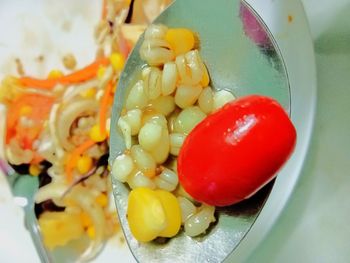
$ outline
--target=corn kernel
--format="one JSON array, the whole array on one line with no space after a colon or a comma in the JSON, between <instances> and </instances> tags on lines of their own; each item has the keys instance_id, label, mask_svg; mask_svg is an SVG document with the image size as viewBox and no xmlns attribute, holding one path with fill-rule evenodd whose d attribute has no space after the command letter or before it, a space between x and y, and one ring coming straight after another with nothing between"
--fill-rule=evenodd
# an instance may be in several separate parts
<instances>
[{"instance_id":1,"label":"corn kernel","mask_svg":"<svg viewBox=\"0 0 350 263\"><path fill-rule=\"evenodd\" d=\"M209 84L210 80L208 72L206 67L203 63L203 67L204 73L202 79L200 83L202 87L207 87Z\"/></svg>"},{"instance_id":2,"label":"corn kernel","mask_svg":"<svg viewBox=\"0 0 350 263\"><path fill-rule=\"evenodd\" d=\"M123 56L119 53L112 53L110 57L110 61L114 70L117 71L119 71L123 69L125 62L125 60Z\"/></svg>"},{"instance_id":3,"label":"corn kernel","mask_svg":"<svg viewBox=\"0 0 350 263\"><path fill-rule=\"evenodd\" d=\"M159 233L159 236L164 237L172 237L176 235L179 231L181 226L181 211L179 203L176 197L171 193L167 191L163 190L156 190L155 193L161 202L166 216L167 222L167 226L163 231Z\"/></svg>"},{"instance_id":4,"label":"corn kernel","mask_svg":"<svg viewBox=\"0 0 350 263\"><path fill-rule=\"evenodd\" d=\"M101 142L105 140L106 138L106 134L102 134L100 129L99 125L94 125L91 129L89 134L91 139L96 142Z\"/></svg>"},{"instance_id":5,"label":"corn kernel","mask_svg":"<svg viewBox=\"0 0 350 263\"><path fill-rule=\"evenodd\" d=\"M94 88L90 88L86 90L81 92L80 95L84 98L93 98L96 94L96 89Z\"/></svg>"},{"instance_id":6,"label":"corn kernel","mask_svg":"<svg viewBox=\"0 0 350 263\"><path fill-rule=\"evenodd\" d=\"M93 161L91 157L85 155L78 158L77 165L77 170L78 170L80 174L85 174L90 171L91 167L92 167Z\"/></svg>"},{"instance_id":7,"label":"corn kernel","mask_svg":"<svg viewBox=\"0 0 350 263\"><path fill-rule=\"evenodd\" d=\"M102 207L106 207L108 203L108 199L106 194L102 193L95 198L97 199L95 199L98 204Z\"/></svg>"},{"instance_id":8,"label":"corn kernel","mask_svg":"<svg viewBox=\"0 0 350 263\"><path fill-rule=\"evenodd\" d=\"M51 79L56 79L62 77L63 75L62 71L61 71L57 69L53 69L55 70L51 70L48 75L48 78Z\"/></svg>"},{"instance_id":9,"label":"corn kernel","mask_svg":"<svg viewBox=\"0 0 350 263\"><path fill-rule=\"evenodd\" d=\"M90 239L94 239L96 234L95 232L95 228L93 226L89 226L91 227L88 227L87 231L87 235L88 235Z\"/></svg>"},{"instance_id":10,"label":"corn kernel","mask_svg":"<svg viewBox=\"0 0 350 263\"><path fill-rule=\"evenodd\" d=\"M40 166L33 164L32 163L29 167L29 174L33 176L38 176L40 174L41 170Z\"/></svg>"},{"instance_id":11,"label":"corn kernel","mask_svg":"<svg viewBox=\"0 0 350 263\"><path fill-rule=\"evenodd\" d=\"M169 44L174 52L176 56L187 52L194 48L195 42L195 40L193 32L187 29L183 28L176 28L172 29L169 29L165 35L165 39Z\"/></svg>"},{"instance_id":12,"label":"corn kernel","mask_svg":"<svg viewBox=\"0 0 350 263\"><path fill-rule=\"evenodd\" d=\"M97 73L97 77L100 81L102 79L105 73L106 69L104 66L100 66L98 69Z\"/></svg>"},{"instance_id":13,"label":"corn kernel","mask_svg":"<svg viewBox=\"0 0 350 263\"><path fill-rule=\"evenodd\" d=\"M92 225L92 222L90 217L86 212L82 212L80 215L81 225L82 223L83 227L88 227Z\"/></svg>"},{"instance_id":14,"label":"corn kernel","mask_svg":"<svg viewBox=\"0 0 350 263\"><path fill-rule=\"evenodd\" d=\"M23 116L27 116L31 114L33 109L31 109L33 108L27 105L26 105L22 107L21 107L20 111L20 115Z\"/></svg>"},{"instance_id":15,"label":"corn kernel","mask_svg":"<svg viewBox=\"0 0 350 263\"><path fill-rule=\"evenodd\" d=\"M131 191L129 195L128 201L127 214L127 218L131 231L133 235L138 241L145 242L151 241L157 237L161 231L165 229L167 225L166 219L166 215L161 202L153 190L144 187L140 187Z\"/></svg>"}]
</instances>

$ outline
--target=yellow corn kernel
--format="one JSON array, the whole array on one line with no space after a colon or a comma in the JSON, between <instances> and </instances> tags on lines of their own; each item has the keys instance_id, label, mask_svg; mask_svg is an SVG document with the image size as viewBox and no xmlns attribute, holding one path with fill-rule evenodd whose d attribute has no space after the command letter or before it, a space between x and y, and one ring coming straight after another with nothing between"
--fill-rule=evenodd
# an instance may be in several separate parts
<instances>
[{"instance_id":1,"label":"yellow corn kernel","mask_svg":"<svg viewBox=\"0 0 350 263\"><path fill-rule=\"evenodd\" d=\"M40 174L41 170L40 166L33 164L32 163L29 167L29 174L33 176L38 176Z\"/></svg>"},{"instance_id":2,"label":"yellow corn kernel","mask_svg":"<svg viewBox=\"0 0 350 263\"><path fill-rule=\"evenodd\" d=\"M156 190L155 193L161 202L163 206L165 213L167 222L167 226L163 231L159 233L159 236L164 237L172 237L176 235L179 231L181 226L181 211L179 203L176 197L171 193L167 191L163 190Z\"/></svg>"},{"instance_id":3,"label":"yellow corn kernel","mask_svg":"<svg viewBox=\"0 0 350 263\"><path fill-rule=\"evenodd\" d=\"M57 69L53 69L55 70L51 70L48 75L48 79L56 79L62 77L63 75L62 71L61 71Z\"/></svg>"},{"instance_id":4,"label":"yellow corn kernel","mask_svg":"<svg viewBox=\"0 0 350 263\"><path fill-rule=\"evenodd\" d=\"M80 174L85 174L90 171L91 168L93 164L93 161L91 157L84 155L80 157L79 156L77 163L77 169Z\"/></svg>"},{"instance_id":5,"label":"yellow corn kernel","mask_svg":"<svg viewBox=\"0 0 350 263\"><path fill-rule=\"evenodd\" d=\"M100 142L104 141L107 137L106 134L102 134L100 128L100 126L98 125L94 125L91 129L89 134L91 139L96 142Z\"/></svg>"},{"instance_id":6,"label":"yellow corn kernel","mask_svg":"<svg viewBox=\"0 0 350 263\"><path fill-rule=\"evenodd\" d=\"M25 105L26 106L22 106L20 110L20 115L25 116L27 116L31 114L33 109L32 108L31 106Z\"/></svg>"},{"instance_id":7,"label":"yellow corn kernel","mask_svg":"<svg viewBox=\"0 0 350 263\"><path fill-rule=\"evenodd\" d=\"M81 92L80 95L84 98L93 98L96 94L96 88L90 88L86 90Z\"/></svg>"},{"instance_id":8,"label":"yellow corn kernel","mask_svg":"<svg viewBox=\"0 0 350 263\"><path fill-rule=\"evenodd\" d=\"M110 61L112 66L115 71L121 71L123 69L125 62L124 56L119 53L112 53L110 57Z\"/></svg>"},{"instance_id":9,"label":"yellow corn kernel","mask_svg":"<svg viewBox=\"0 0 350 263\"><path fill-rule=\"evenodd\" d=\"M127 214L127 218L129 225L131 231L133 235L137 240L142 242L146 242L150 241L154 239L166 228L167 224L166 219L166 215L161 202L153 190L144 187L140 187L135 189L130 192L128 200Z\"/></svg>"},{"instance_id":10,"label":"yellow corn kernel","mask_svg":"<svg viewBox=\"0 0 350 263\"><path fill-rule=\"evenodd\" d=\"M102 79L105 73L106 69L104 66L100 66L98 69L97 73L97 77L100 81Z\"/></svg>"},{"instance_id":11,"label":"yellow corn kernel","mask_svg":"<svg viewBox=\"0 0 350 263\"><path fill-rule=\"evenodd\" d=\"M203 69L204 73L202 79L200 83L202 87L207 87L209 84L210 80L208 72L206 67L203 63Z\"/></svg>"},{"instance_id":12,"label":"yellow corn kernel","mask_svg":"<svg viewBox=\"0 0 350 263\"><path fill-rule=\"evenodd\" d=\"M95 200L96 200L97 203L102 207L106 207L108 203L108 198L106 194L102 193L98 195Z\"/></svg>"},{"instance_id":13,"label":"yellow corn kernel","mask_svg":"<svg viewBox=\"0 0 350 263\"><path fill-rule=\"evenodd\" d=\"M79 238L83 235L84 231L83 227L80 220L79 214L76 214L64 212L45 212L41 214L38 221L43 237L44 244L50 249L60 246L66 245L69 241L74 240Z\"/></svg>"},{"instance_id":14,"label":"yellow corn kernel","mask_svg":"<svg viewBox=\"0 0 350 263\"><path fill-rule=\"evenodd\" d=\"M165 39L169 44L171 48L174 52L176 56L187 52L194 48L195 42L195 38L193 32L187 29L183 28L175 28L173 29L169 29L165 35Z\"/></svg>"},{"instance_id":15,"label":"yellow corn kernel","mask_svg":"<svg viewBox=\"0 0 350 263\"><path fill-rule=\"evenodd\" d=\"M21 85L18 79L18 78L11 76L7 76L1 81L0 86L0 102L8 101L12 101L16 99L21 93L22 92L21 87Z\"/></svg>"},{"instance_id":16,"label":"yellow corn kernel","mask_svg":"<svg viewBox=\"0 0 350 263\"><path fill-rule=\"evenodd\" d=\"M80 217L81 223L83 227L88 227L92 225L92 222L90 217L86 212L82 212L81 214L80 212Z\"/></svg>"},{"instance_id":17,"label":"yellow corn kernel","mask_svg":"<svg viewBox=\"0 0 350 263\"><path fill-rule=\"evenodd\" d=\"M89 226L91 227L88 227L87 231L87 235L88 235L90 239L94 239L96 234L95 232L95 228L93 226Z\"/></svg>"}]
</instances>

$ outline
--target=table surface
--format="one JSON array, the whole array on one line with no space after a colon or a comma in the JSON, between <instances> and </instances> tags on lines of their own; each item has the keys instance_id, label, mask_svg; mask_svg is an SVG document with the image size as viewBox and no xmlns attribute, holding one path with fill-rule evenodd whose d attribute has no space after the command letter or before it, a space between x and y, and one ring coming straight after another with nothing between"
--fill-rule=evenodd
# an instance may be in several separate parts
<instances>
[{"instance_id":1,"label":"table surface","mask_svg":"<svg viewBox=\"0 0 350 263\"><path fill-rule=\"evenodd\" d=\"M264 241L246 262L318 262L348 262L350 257L350 226L349 222L350 212L350 205L348 197L350 181L350 161L349 157L350 141L349 131L350 127L350 39L350 20L347 16L350 12L350 0L303 0L306 12L309 19L315 47L317 70L318 92L317 113L311 147L300 179L289 203L277 223ZM13 222L9 225L2 224L0 228L14 228L9 231L1 231L9 234L0 236L1 258L6 258L6 254L11 255L18 255L17 262L36 262L34 255L30 252L33 248L30 243L29 236L23 236L20 230L12 226L22 223L21 211L8 204L9 200L2 198L0 201L2 209L0 211L1 222ZM14 250L17 235L24 239L28 238L28 247L19 253ZM7 188L0 182L0 193L8 192ZM14 216L18 222L12 221Z\"/></svg>"}]
</instances>

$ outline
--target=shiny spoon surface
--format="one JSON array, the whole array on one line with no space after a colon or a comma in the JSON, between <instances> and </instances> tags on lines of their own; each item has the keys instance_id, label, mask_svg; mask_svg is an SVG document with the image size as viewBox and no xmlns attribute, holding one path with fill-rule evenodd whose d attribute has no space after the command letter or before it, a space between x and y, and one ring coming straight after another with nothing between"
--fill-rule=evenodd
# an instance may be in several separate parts
<instances>
[{"instance_id":1,"label":"shiny spoon surface","mask_svg":"<svg viewBox=\"0 0 350 263\"><path fill-rule=\"evenodd\" d=\"M290 92L288 78L283 60L276 43L269 31L256 13L244 2L237 0L222 0L218 1L206 0L177 0L153 22L164 24L170 27L186 27L199 34L200 44L199 51L208 69L211 80L210 85L216 90L224 89L232 92L238 97L250 94L260 94L272 97L278 100L285 109L290 113ZM120 221L129 247L137 261L142 262L222 262L234 250L250 229L262 209L272 187L273 183L269 184L252 197L234 206L217 209L216 215L217 221L204 236L192 238L181 232L175 237L162 244L156 242L140 243L132 237L127 221L126 214L128 196L130 189L125 185L112 178L113 191ZM120 78L114 101L111 124L110 153L110 164L121 153L125 150L123 137L117 127L117 122L123 107L129 87L135 78L135 74L145 62L140 59L139 49L144 37L141 37L130 55Z\"/></svg>"}]
</instances>

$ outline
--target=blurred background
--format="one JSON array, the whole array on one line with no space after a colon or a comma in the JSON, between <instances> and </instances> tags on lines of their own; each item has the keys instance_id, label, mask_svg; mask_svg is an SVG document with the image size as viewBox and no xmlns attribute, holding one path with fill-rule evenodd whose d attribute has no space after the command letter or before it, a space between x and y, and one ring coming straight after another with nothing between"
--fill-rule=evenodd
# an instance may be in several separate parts
<instances>
[{"instance_id":1,"label":"blurred background","mask_svg":"<svg viewBox=\"0 0 350 263\"><path fill-rule=\"evenodd\" d=\"M317 107L317 112L311 146L302 174L294 193L277 223L267 237L249 257L243 259L247 262L349 262L350 254L349 244L350 228L349 222L350 212L349 194L350 174L350 138L349 134L350 126L350 44L350 0L302 0L310 25L311 34L313 39L316 59L318 88ZM0 227L0 261L5 263L7 258L13 258L12 262L38 262L28 234L24 233L22 225L23 216L19 208L14 207L9 196L9 190L4 183L4 178L0 176L0 218L2 223ZM103 258L103 254L100 262L107 262L119 259ZM21 240L26 246L16 247L17 240ZM131 257L128 253L124 257Z\"/></svg>"}]
</instances>

